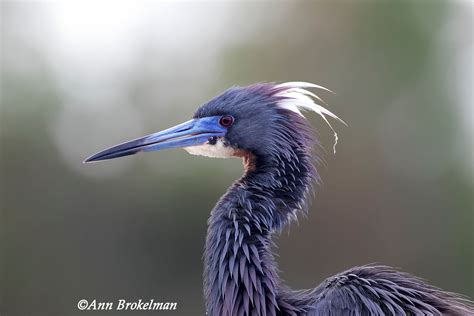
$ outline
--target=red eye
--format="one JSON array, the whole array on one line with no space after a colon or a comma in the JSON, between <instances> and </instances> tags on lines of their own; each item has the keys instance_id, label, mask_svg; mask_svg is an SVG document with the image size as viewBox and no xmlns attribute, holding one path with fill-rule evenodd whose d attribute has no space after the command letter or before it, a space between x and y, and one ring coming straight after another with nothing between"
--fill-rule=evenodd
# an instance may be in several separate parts
<instances>
[{"instance_id":1,"label":"red eye","mask_svg":"<svg viewBox=\"0 0 474 316\"><path fill-rule=\"evenodd\" d=\"M233 117L229 115L225 115L220 118L219 123L221 126L226 127L226 128L231 126L233 124L234 120L234 118Z\"/></svg>"}]
</instances>

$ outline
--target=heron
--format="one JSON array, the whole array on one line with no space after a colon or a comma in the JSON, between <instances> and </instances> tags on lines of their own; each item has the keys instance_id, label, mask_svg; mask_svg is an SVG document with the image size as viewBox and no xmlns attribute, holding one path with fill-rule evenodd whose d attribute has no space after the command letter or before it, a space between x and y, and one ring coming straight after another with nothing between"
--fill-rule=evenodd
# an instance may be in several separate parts
<instances>
[{"instance_id":1,"label":"heron","mask_svg":"<svg viewBox=\"0 0 474 316\"><path fill-rule=\"evenodd\" d=\"M272 238L308 209L308 201L314 183L320 181L316 167L318 159L312 150L319 144L303 112L316 112L334 132L335 146L337 142L337 134L330 123L331 119L344 123L340 118L327 109L326 103L312 89L328 89L315 84L304 82L289 82L284 83L259 83L244 87L234 86L199 107L191 120L159 132L120 144L92 155L84 162L95 162L139 153L181 147L191 154L219 158L237 157L243 160L244 170L243 176L233 184L217 203L210 213L204 251L203 289L206 313L213 316L340 315L474 315L473 303L464 296L439 289L419 278L390 267L375 264L355 267L328 278L315 288L303 290L292 290L279 279Z\"/></svg>"}]
</instances>

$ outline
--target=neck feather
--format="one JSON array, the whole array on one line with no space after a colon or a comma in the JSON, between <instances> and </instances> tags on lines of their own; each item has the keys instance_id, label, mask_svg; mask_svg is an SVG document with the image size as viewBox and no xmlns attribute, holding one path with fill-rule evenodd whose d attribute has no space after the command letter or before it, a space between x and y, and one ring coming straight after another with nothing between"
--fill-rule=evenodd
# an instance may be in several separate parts
<instances>
[{"instance_id":1,"label":"neck feather","mask_svg":"<svg viewBox=\"0 0 474 316\"><path fill-rule=\"evenodd\" d=\"M212 211L210 216L204 258L204 288L208 315L298 315L304 308L289 300L277 274L277 267L271 249L272 245L271 234L278 232L295 217L297 212L305 207L305 196L310 189L315 173L307 147L297 143L291 148L284 148L270 157L247 156L243 159L246 166L246 174L232 186Z\"/></svg>"}]
</instances>

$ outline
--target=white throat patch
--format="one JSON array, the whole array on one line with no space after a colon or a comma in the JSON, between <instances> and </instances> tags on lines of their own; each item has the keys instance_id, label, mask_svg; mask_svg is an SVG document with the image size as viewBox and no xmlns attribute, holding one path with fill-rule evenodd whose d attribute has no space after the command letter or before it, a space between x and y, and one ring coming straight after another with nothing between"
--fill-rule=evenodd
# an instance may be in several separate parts
<instances>
[{"instance_id":1,"label":"white throat patch","mask_svg":"<svg viewBox=\"0 0 474 316\"><path fill-rule=\"evenodd\" d=\"M188 152L193 155L198 155L215 158L227 158L235 156L235 150L230 146L225 144L222 138L218 138L215 144L213 145L208 142L202 145L191 146L183 148Z\"/></svg>"}]
</instances>

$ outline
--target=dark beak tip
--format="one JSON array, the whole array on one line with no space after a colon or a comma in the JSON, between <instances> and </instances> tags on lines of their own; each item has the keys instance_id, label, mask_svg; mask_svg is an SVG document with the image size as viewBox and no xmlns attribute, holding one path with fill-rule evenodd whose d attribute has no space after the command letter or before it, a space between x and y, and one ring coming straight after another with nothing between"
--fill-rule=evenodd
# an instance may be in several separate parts
<instances>
[{"instance_id":1,"label":"dark beak tip","mask_svg":"<svg viewBox=\"0 0 474 316\"><path fill-rule=\"evenodd\" d=\"M87 158L81 162L84 164L89 164L93 162L94 162L94 160L90 158Z\"/></svg>"},{"instance_id":2,"label":"dark beak tip","mask_svg":"<svg viewBox=\"0 0 474 316\"><path fill-rule=\"evenodd\" d=\"M89 164L98 162L102 160L98 155L99 154L95 154L93 155L88 157L81 162L84 164Z\"/></svg>"}]
</instances>

